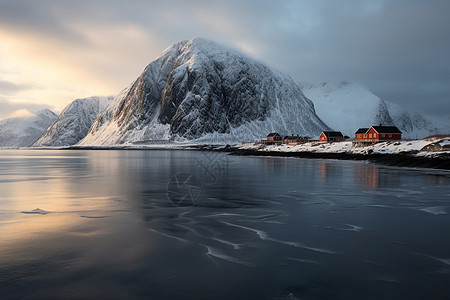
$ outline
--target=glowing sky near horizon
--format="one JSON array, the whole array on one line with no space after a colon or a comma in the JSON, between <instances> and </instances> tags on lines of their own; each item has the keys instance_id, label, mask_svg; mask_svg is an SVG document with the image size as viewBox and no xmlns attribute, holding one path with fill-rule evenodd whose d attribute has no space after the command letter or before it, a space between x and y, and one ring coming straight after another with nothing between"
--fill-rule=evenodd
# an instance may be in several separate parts
<instances>
[{"instance_id":1,"label":"glowing sky near horizon","mask_svg":"<svg viewBox=\"0 0 450 300\"><path fill-rule=\"evenodd\" d=\"M0 0L0 118L25 114L47 107L58 112L73 99L97 95L115 95L133 81L148 64L170 45L181 40L203 37L245 53L291 76L296 81L350 80L362 83L382 98L410 108L441 116L450 116L450 36L447 31L450 26L450 2L442 0L425 1L411 0L359 0L328 1L324 0L246 1L186 1L178 0L156 1L134 1Z\"/></svg>"}]
</instances>

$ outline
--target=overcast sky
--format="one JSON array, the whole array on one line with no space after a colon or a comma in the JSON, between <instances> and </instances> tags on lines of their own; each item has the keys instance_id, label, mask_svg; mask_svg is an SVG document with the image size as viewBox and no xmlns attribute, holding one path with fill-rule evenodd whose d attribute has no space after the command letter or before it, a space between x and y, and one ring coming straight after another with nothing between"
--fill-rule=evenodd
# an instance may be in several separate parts
<instances>
[{"instance_id":1,"label":"overcast sky","mask_svg":"<svg viewBox=\"0 0 450 300\"><path fill-rule=\"evenodd\" d=\"M360 82L382 98L412 109L436 115L450 117L450 0L327 0L258 1L232 0L225 1L175 0L154 1L50 0L0 0L0 119L26 110L34 111L47 106L57 112L74 99L96 95L115 95L134 80L151 61L173 43L198 37L203 37L236 49L291 76L295 81L316 81L343 80Z\"/></svg>"}]
</instances>

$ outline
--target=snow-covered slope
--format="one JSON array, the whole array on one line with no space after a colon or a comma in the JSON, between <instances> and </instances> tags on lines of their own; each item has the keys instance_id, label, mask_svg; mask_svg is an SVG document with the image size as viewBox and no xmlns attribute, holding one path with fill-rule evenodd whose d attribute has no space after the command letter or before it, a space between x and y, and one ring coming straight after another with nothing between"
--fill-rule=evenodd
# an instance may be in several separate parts
<instances>
[{"instance_id":1,"label":"snow-covered slope","mask_svg":"<svg viewBox=\"0 0 450 300\"><path fill-rule=\"evenodd\" d=\"M0 148L13 148L30 146L34 142L56 121L58 115L47 109L39 111L34 115L28 117L4 119L0 121Z\"/></svg>"},{"instance_id":2,"label":"snow-covered slope","mask_svg":"<svg viewBox=\"0 0 450 300\"><path fill-rule=\"evenodd\" d=\"M33 145L34 147L47 146L62 146L73 145L77 143L86 136L92 124L103 109L112 101L113 97L88 97L90 98L76 99L63 109L57 120Z\"/></svg>"},{"instance_id":3,"label":"snow-covered slope","mask_svg":"<svg viewBox=\"0 0 450 300\"><path fill-rule=\"evenodd\" d=\"M182 41L165 50L161 56L149 64L135 82L121 93L100 115L94 123L85 139L81 140L80 145L107 145L138 142L153 140L193 140L205 142L237 142L264 138L269 132L276 131L282 134L297 134L315 136L328 127L316 116L312 102L304 96L297 84L288 76L272 70L266 66L240 54L204 39L196 39L189 41Z\"/></svg>"},{"instance_id":4,"label":"snow-covered slope","mask_svg":"<svg viewBox=\"0 0 450 300\"><path fill-rule=\"evenodd\" d=\"M328 125L335 130L341 131L346 135L353 137L358 128L380 124L397 126L403 133L403 138L422 138L429 135L441 133L443 134L448 133L448 122L443 121L430 118L420 113L411 113L395 104L388 101L384 101L364 87L357 84L345 82L328 82L318 84L300 83L299 85L306 96L313 101L315 106L317 115Z\"/></svg>"},{"instance_id":5,"label":"snow-covered slope","mask_svg":"<svg viewBox=\"0 0 450 300\"><path fill-rule=\"evenodd\" d=\"M386 101L390 115L392 119L394 124L403 131L406 138L414 138L414 139L427 137L428 136L438 134L448 134L450 131L450 119L441 118L428 116L422 113L416 112L409 112L406 110L393 103Z\"/></svg>"}]
</instances>

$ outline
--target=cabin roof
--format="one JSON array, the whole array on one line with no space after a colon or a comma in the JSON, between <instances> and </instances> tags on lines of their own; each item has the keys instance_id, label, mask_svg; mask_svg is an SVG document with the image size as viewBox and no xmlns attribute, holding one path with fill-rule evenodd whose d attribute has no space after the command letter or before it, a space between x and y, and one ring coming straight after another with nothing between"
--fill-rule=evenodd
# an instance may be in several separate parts
<instances>
[{"instance_id":1,"label":"cabin roof","mask_svg":"<svg viewBox=\"0 0 450 300\"><path fill-rule=\"evenodd\" d=\"M299 136L286 136L285 139L290 140L304 139L302 138L304 137Z\"/></svg>"},{"instance_id":2,"label":"cabin roof","mask_svg":"<svg viewBox=\"0 0 450 300\"><path fill-rule=\"evenodd\" d=\"M343 136L341 132L337 131L323 131L324 135L328 138L343 138Z\"/></svg>"},{"instance_id":3,"label":"cabin roof","mask_svg":"<svg viewBox=\"0 0 450 300\"><path fill-rule=\"evenodd\" d=\"M380 134L383 133L383 134L387 133L392 134L401 134L402 132L395 126L374 126L370 127L372 128Z\"/></svg>"},{"instance_id":4,"label":"cabin roof","mask_svg":"<svg viewBox=\"0 0 450 300\"><path fill-rule=\"evenodd\" d=\"M370 128L359 128L357 132L354 133L357 134L362 134L366 133L369 129Z\"/></svg>"},{"instance_id":5,"label":"cabin roof","mask_svg":"<svg viewBox=\"0 0 450 300\"><path fill-rule=\"evenodd\" d=\"M277 133L270 133L266 136L268 137L281 136Z\"/></svg>"}]
</instances>

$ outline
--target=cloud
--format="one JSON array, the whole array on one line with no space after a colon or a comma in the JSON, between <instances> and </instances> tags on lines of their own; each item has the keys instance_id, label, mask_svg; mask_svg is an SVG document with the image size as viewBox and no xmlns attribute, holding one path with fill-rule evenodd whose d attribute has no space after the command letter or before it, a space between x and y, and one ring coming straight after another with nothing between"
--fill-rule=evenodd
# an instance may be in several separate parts
<instances>
[{"instance_id":1,"label":"cloud","mask_svg":"<svg viewBox=\"0 0 450 300\"><path fill-rule=\"evenodd\" d=\"M19 109L6 116L6 118L17 118L30 117L36 115L32 113L29 110L25 109Z\"/></svg>"},{"instance_id":2,"label":"cloud","mask_svg":"<svg viewBox=\"0 0 450 300\"><path fill-rule=\"evenodd\" d=\"M346 80L362 82L382 98L437 114L444 114L450 112L450 59L450 37L447 32L450 27L450 2L446 0L355 0L327 1L323 0L247 1L202 1L198 0L134 1L86 1L46 0L38 1L15 0L0 2L0 36L5 46L3 63L16 70L21 70L22 79L5 81L16 82L17 86L4 87L9 94L18 93L25 95L25 83L42 86L48 92L36 95L38 101L53 101L58 108L78 97L118 92L136 78L146 65L170 45L181 40L204 37L240 50L293 77L295 81ZM26 98L28 102L34 94L29 93ZM64 88L64 93L55 91Z\"/></svg>"},{"instance_id":3,"label":"cloud","mask_svg":"<svg viewBox=\"0 0 450 300\"><path fill-rule=\"evenodd\" d=\"M13 94L22 91L28 90L33 88L33 86L26 84L22 84L22 85L7 81L1 80L0 81L0 94L4 95L7 94Z\"/></svg>"},{"instance_id":4,"label":"cloud","mask_svg":"<svg viewBox=\"0 0 450 300\"><path fill-rule=\"evenodd\" d=\"M2 119L21 116L32 115L38 111L50 107L47 105L38 104L32 103L14 103L8 100L1 96L0 97L0 120Z\"/></svg>"},{"instance_id":5,"label":"cloud","mask_svg":"<svg viewBox=\"0 0 450 300\"><path fill-rule=\"evenodd\" d=\"M0 3L0 23L4 29L12 30L23 34L38 35L50 35L58 39L65 40L72 43L74 42L78 43L86 41L81 36L67 26L63 20L64 15L62 12L58 13L58 7L70 9L67 5L69 1L61 1L59 6L53 1L48 1L44 0L39 3L34 1L20 0L10 1L7 0Z\"/></svg>"}]
</instances>

